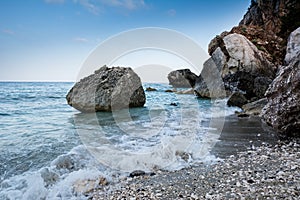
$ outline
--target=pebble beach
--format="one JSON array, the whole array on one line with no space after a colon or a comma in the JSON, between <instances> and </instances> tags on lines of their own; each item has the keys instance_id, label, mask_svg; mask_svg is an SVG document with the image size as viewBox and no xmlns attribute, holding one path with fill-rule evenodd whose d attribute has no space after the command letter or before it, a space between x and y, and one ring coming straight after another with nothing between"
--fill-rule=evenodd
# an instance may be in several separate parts
<instances>
[{"instance_id":1,"label":"pebble beach","mask_svg":"<svg viewBox=\"0 0 300 200\"><path fill-rule=\"evenodd\" d=\"M293 140L291 141L277 141L276 144L263 144L256 147L250 145L246 150L209 165L200 163L199 165L173 172L157 171L154 176L148 175L124 178L120 183L113 185L109 184L99 188L90 194L90 199L128 199L132 200L137 199L300 199L300 145L299 140Z\"/></svg>"}]
</instances>

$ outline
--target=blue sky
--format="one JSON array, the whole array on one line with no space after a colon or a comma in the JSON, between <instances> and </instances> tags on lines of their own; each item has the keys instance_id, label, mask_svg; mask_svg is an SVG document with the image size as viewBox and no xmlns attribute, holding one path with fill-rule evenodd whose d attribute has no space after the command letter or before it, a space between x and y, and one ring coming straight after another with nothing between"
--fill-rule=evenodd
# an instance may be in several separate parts
<instances>
[{"instance_id":1,"label":"blue sky","mask_svg":"<svg viewBox=\"0 0 300 200\"><path fill-rule=\"evenodd\" d=\"M212 0L208 1L196 0L30 0L26 1L14 0L1 0L0 5L0 80L48 80L52 81L75 80L82 64L91 51L100 43L111 36L130 29L146 27L158 27L176 30L190 37L206 50L209 42L214 36L237 25L247 10L251 0L234 0L222 1Z\"/></svg>"}]
</instances>

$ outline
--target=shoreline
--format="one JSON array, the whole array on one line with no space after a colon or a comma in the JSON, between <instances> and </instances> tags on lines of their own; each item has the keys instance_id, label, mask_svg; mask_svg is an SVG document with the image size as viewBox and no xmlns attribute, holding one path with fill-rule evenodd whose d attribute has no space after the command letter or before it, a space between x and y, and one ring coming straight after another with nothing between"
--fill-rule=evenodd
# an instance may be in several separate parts
<instances>
[{"instance_id":1,"label":"shoreline","mask_svg":"<svg viewBox=\"0 0 300 200\"><path fill-rule=\"evenodd\" d=\"M263 145L259 147L249 147L247 151L240 152L234 156L230 156L224 160L211 165L204 165L195 166L172 172L161 171L153 176L142 176L131 178L126 178L117 185L109 188L105 187L97 190L92 193L89 199L253 199L257 198L268 199L274 199L275 197L281 199L298 199L300 194L300 141L294 140L292 141L279 141L274 145Z\"/></svg>"},{"instance_id":2,"label":"shoreline","mask_svg":"<svg viewBox=\"0 0 300 200\"><path fill-rule=\"evenodd\" d=\"M226 122L219 141L211 151L216 155L223 160L212 164L202 163L176 171L164 171L160 170L153 176L148 175L133 177L127 177L121 180L120 183L110 183L97 189L89 194L89 199L225 199L236 199L271 198L275 197L280 198L284 198L297 199L300 194L300 141L295 139L288 141L280 141L271 130L266 130L259 117L241 118L234 116L230 116L226 118ZM252 125L245 130L247 123ZM259 122L262 127L256 127Z\"/></svg>"}]
</instances>

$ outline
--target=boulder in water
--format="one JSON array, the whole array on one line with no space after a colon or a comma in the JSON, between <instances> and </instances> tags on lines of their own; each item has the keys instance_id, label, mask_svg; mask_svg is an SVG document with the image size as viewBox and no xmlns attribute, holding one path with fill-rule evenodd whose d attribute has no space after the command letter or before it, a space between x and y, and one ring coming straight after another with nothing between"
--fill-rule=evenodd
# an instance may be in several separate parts
<instances>
[{"instance_id":1,"label":"boulder in water","mask_svg":"<svg viewBox=\"0 0 300 200\"><path fill-rule=\"evenodd\" d=\"M69 105L75 108L80 111L84 112L107 111L111 111L131 107L141 107L144 105L146 100L144 91L139 77L131 68L117 67L108 68L107 66L103 66L93 74L89 76L82 79L74 85L72 89L68 93L66 98Z\"/></svg>"},{"instance_id":2,"label":"boulder in water","mask_svg":"<svg viewBox=\"0 0 300 200\"><path fill-rule=\"evenodd\" d=\"M157 89L150 87L148 87L147 86L146 91L157 91Z\"/></svg>"},{"instance_id":3,"label":"boulder in water","mask_svg":"<svg viewBox=\"0 0 300 200\"><path fill-rule=\"evenodd\" d=\"M187 88L194 87L196 80L198 76L192 72L191 73L190 69L179 69L181 70L176 70L169 73L168 76L169 84L175 87L180 87Z\"/></svg>"},{"instance_id":4,"label":"boulder in water","mask_svg":"<svg viewBox=\"0 0 300 200\"><path fill-rule=\"evenodd\" d=\"M223 98L227 95L224 89L224 84L221 77L221 72L220 70L212 58L210 58L204 63L202 71L200 75L197 79L194 87L194 91L197 96L201 98Z\"/></svg>"}]
</instances>

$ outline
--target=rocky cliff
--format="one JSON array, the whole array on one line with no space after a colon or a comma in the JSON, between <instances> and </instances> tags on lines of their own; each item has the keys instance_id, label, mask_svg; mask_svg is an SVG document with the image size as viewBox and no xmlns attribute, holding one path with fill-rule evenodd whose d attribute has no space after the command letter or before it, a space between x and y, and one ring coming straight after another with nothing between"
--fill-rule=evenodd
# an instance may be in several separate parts
<instances>
[{"instance_id":1,"label":"rocky cliff","mask_svg":"<svg viewBox=\"0 0 300 200\"><path fill-rule=\"evenodd\" d=\"M271 84L266 93L267 98L268 100L266 105L263 110L261 117L265 120L265 122L274 128L279 132L285 136L295 136L300 137L300 27L292 32L289 38L286 59L286 66L281 66L277 76Z\"/></svg>"},{"instance_id":2,"label":"rocky cliff","mask_svg":"<svg viewBox=\"0 0 300 200\"><path fill-rule=\"evenodd\" d=\"M244 16L239 25L233 28L228 32L224 32L212 40L209 46L209 50L210 56L218 46L222 46L221 43L221 39L227 35L233 33L237 33L243 35L255 45L257 46L257 48L263 52L265 57L271 62L276 65L283 64L284 60L287 42L288 37L291 32L300 26L300 1L298 0L252 0L251 4L247 12Z\"/></svg>"},{"instance_id":3,"label":"rocky cliff","mask_svg":"<svg viewBox=\"0 0 300 200\"><path fill-rule=\"evenodd\" d=\"M295 136L300 137L299 130L300 132L300 67L300 0L252 0L251 5L238 26L234 27L231 31L226 31L215 37L210 43L208 49L210 55L216 66L215 74L222 78L226 91L227 95L231 95L228 102L228 105L238 106L243 108L246 112L260 114L266 123L274 128L285 136ZM194 88L201 91L194 91L201 97L205 94L209 94L204 86L209 84L198 80ZM204 66L203 70L201 74L211 70Z\"/></svg>"}]
</instances>

